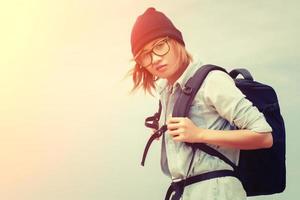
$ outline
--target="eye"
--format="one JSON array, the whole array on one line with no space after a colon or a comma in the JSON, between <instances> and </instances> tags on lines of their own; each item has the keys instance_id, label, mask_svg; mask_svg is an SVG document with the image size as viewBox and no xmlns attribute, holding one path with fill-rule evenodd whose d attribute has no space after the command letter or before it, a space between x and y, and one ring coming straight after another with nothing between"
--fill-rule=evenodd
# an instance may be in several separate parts
<instances>
[{"instance_id":1,"label":"eye","mask_svg":"<svg viewBox=\"0 0 300 200\"><path fill-rule=\"evenodd\" d=\"M165 45L165 41L161 42L156 45L155 45L154 49L157 50L159 50L164 49Z\"/></svg>"},{"instance_id":2,"label":"eye","mask_svg":"<svg viewBox=\"0 0 300 200\"><path fill-rule=\"evenodd\" d=\"M158 43L156 46L156 47L160 48L164 46L165 44L164 40L163 42Z\"/></svg>"}]
</instances>

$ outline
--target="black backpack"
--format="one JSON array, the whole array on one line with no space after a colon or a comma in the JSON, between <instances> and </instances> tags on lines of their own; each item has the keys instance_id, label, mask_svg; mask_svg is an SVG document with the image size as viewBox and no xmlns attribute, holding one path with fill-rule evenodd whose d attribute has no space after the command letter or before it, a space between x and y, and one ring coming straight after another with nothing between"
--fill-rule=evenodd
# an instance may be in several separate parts
<instances>
[{"instance_id":1,"label":"black backpack","mask_svg":"<svg viewBox=\"0 0 300 200\"><path fill-rule=\"evenodd\" d=\"M218 157L233 167L235 174L241 181L248 196L266 195L283 192L286 185L285 147L285 129L283 119L281 115L277 97L273 88L267 85L254 81L250 73L245 69L234 69L229 74L234 80L236 85L246 97L248 99L263 113L267 121L272 128L273 146L267 149L249 150L241 150L238 167L225 156L213 148L203 143L188 144L194 149L199 149L211 155ZM193 77L188 80L175 103L172 116L177 117L187 117L189 114L189 109L194 98L202 83L210 71L215 70L220 70L227 73L225 69L214 65L204 65L196 71ZM146 126L157 130L149 139L145 148L141 165L144 165L146 156L149 148L154 139L161 136L167 129L166 124L159 128L158 122L160 117L161 109L161 103L160 103L158 112L153 116L146 118L145 123ZM236 79L240 73L245 79ZM193 157L190 166L192 165Z\"/></svg>"}]
</instances>

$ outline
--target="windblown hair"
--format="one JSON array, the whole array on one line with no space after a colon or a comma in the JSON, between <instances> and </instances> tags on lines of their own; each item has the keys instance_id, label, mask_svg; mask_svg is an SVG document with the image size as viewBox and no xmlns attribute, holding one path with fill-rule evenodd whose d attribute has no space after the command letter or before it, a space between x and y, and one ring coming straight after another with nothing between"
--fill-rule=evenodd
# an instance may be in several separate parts
<instances>
[{"instance_id":1,"label":"windblown hair","mask_svg":"<svg viewBox=\"0 0 300 200\"><path fill-rule=\"evenodd\" d=\"M152 90L156 90L156 86L155 82L160 78L158 77L154 77L146 68L142 67L136 63L135 63L134 67L129 71L129 75L132 76L133 81L134 85L131 91L132 92L133 92L142 87L145 93L147 93L147 92L151 95L153 95ZM175 40L170 38L169 41L171 48L173 47L176 52L178 56L178 63L182 64L183 63L189 63L193 61L192 57L187 51L184 46ZM140 53L139 51L138 54Z\"/></svg>"}]
</instances>

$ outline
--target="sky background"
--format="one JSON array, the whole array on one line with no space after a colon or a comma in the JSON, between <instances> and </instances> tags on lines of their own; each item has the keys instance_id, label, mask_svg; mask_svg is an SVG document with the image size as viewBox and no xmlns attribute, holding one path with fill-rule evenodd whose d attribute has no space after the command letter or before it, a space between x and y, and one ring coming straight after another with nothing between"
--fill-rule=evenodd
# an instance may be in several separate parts
<instances>
[{"instance_id":1,"label":"sky background","mask_svg":"<svg viewBox=\"0 0 300 200\"><path fill-rule=\"evenodd\" d=\"M248 198L254 200L276 200L287 199L291 200L299 198L300 160L300 136L297 128L300 98L299 89L300 27L299 0L229 0L225 1L211 0L188 0L142 1L134 0L112 1L90 0L62 0L0 1L0 179L0 199L7 200L93 200L142 199L146 200L163 199L170 180L160 172L160 142L153 144L148 155L145 168L139 165L143 149L150 132L144 125L144 118L154 113L157 108L157 99L140 92L129 95L132 84L131 78L124 78L128 70L132 67L130 45L130 32L137 16L143 13L147 7L152 6L166 14L182 32L188 51L198 60L223 66L229 70L236 67L245 67L249 69L256 80L273 86L277 93L285 122L287 135L287 187L284 193L271 196Z\"/></svg>"}]
</instances>

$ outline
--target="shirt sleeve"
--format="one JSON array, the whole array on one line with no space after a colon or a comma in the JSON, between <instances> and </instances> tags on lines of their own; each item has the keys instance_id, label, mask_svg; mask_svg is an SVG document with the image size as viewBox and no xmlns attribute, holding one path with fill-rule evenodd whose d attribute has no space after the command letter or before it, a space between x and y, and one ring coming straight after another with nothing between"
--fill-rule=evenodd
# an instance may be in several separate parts
<instances>
[{"instance_id":1,"label":"shirt sleeve","mask_svg":"<svg viewBox=\"0 0 300 200\"><path fill-rule=\"evenodd\" d=\"M245 96L235 85L234 81L228 74L221 71L216 70L209 73L206 78L202 86L203 88L204 100L208 105L212 107L217 111L219 115L229 121L230 124L235 126L241 129L245 129L257 132L270 132L273 130L267 122L264 116Z\"/></svg>"}]
</instances>

